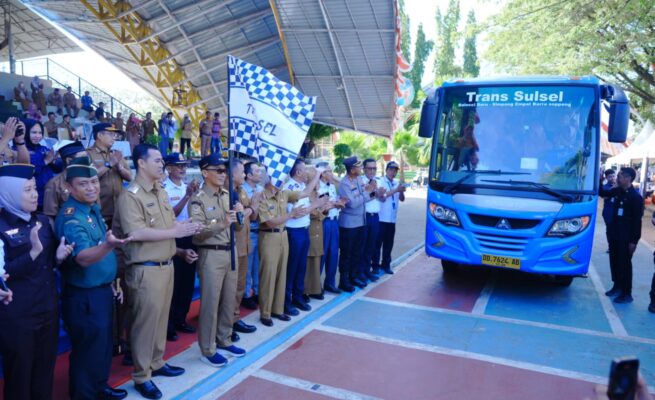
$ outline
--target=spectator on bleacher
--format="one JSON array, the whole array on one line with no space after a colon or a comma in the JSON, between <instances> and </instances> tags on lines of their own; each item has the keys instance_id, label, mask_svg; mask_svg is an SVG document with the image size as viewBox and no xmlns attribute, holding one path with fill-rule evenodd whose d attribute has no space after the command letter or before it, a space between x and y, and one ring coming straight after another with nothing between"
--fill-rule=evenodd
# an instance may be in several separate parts
<instances>
[{"instance_id":1,"label":"spectator on bleacher","mask_svg":"<svg viewBox=\"0 0 655 400\"><path fill-rule=\"evenodd\" d=\"M0 123L0 131L2 132L2 136L0 139L0 159L1 165L5 165L15 163L29 164L30 160L30 156L26 146L25 145L25 127L23 122L14 117L10 117L4 124ZM23 133L16 136L16 131L21 127ZM8 145L11 140L13 143L15 150Z\"/></svg>"},{"instance_id":2,"label":"spectator on bleacher","mask_svg":"<svg viewBox=\"0 0 655 400\"><path fill-rule=\"evenodd\" d=\"M122 399L128 396L124 389L113 389L107 383L112 362L112 323L114 299L114 293L111 285L117 273L117 260L114 249L127 243L131 238L120 240L106 227L97 204L100 187L97 170L93 168L88 157L74 159L66 169L66 181L70 189L70 197L64 204L55 221L56 236L76 245L72 256L67 258L62 272L65 284L62 294L62 318L71 339L72 349L70 356L69 380L69 394L72 399Z\"/></svg>"},{"instance_id":3,"label":"spectator on bleacher","mask_svg":"<svg viewBox=\"0 0 655 400\"><path fill-rule=\"evenodd\" d=\"M182 124L182 128L180 140L180 153L186 156L186 148L190 153L191 149L191 142L192 136L193 124L191 120L187 114L185 114Z\"/></svg>"},{"instance_id":4,"label":"spectator on bleacher","mask_svg":"<svg viewBox=\"0 0 655 400\"><path fill-rule=\"evenodd\" d=\"M54 112L49 112L48 115L48 119L44 124L45 129L48 137L51 138L58 139L58 125L56 121L56 117Z\"/></svg>"},{"instance_id":5,"label":"spectator on bleacher","mask_svg":"<svg viewBox=\"0 0 655 400\"><path fill-rule=\"evenodd\" d=\"M81 98L81 109L86 111L90 114L90 118L88 119L92 119L91 113L95 112L94 111L93 104L93 100L89 93L89 91L85 91L83 96Z\"/></svg>"},{"instance_id":6,"label":"spectator on bleacher","mask_svg":"<svg viewBox=\"0 0 655 400\"><path fill-rule=\"evenodd\" d=\"M72 127L71 122L71 117L68 113L63 116L63 121L59 124L58 128L66 129L68 133L68 137L66 138L61 138L59 139L75 140L79 140L79 139L76 135L75 131Z\"/></svg>"},{"instance_id":7,"label":"spectator on bleacher","mask_svg":"<svg viewBox=\"0 0 655 400\"><path fill-rule=\"evenodd\" d=\"M76 118L78 113L78 108L77 99L70 86L68 86L66 92L63 96L63 103L67 114L73 117L71 118Z\"/></svg>"},{"instance_id":8,"label":"spectator on bleacher","mask_svg":"<svg viewBox=\"0 0 655 400\"><path fill-rule=\"evenodd\" d=\"M38 76L34 76L31 82L30 83L31 91L33 96L35 92L39 90L39 87L41 84L40 80Z\"/></svg>"},{"instance_id":9,"label":"spectator on bleacher","mask_svg":"<svg viewBox=\"0 0 655 400\"><path fill-rule=\"evenodd\" d=\"M43 202L45 187L48 181L54 177L56 172L60 172L61 168L54 162L56 158L55 152L51 149L40 144L43 138L44 128L41 122L33 119L25 119L24 122L27 134L25 143L30 154L30 163L35 166L35 176L38 194L38 208L40 212L43 208Z\"/></svg>"},{"instance_id":10,"label":"spectator on bleacher","mask_svg":"<svg viewBox=\"0 0 655 400\"><path fill-rule=\"evenodd\" d=\"M57 214L65 201L68 200L69 192L66 182L66 172L63 171L49 181L46 185L44 193L44 202L43 213L54 220ZM72 142L58 149L58 154L62 161L62 166L65 168L76 158L89 156L81 142Z\"/></svg>"},{"instance_id":11,"label":"spectator on bleacher","mask_svg":"<svg viewBox=\"0 0 655 400\"><path fill-rule=\"evenodd\" d=\"M129 117L127 122L126 137L129 142L131 151L133 150L135 146L141 142L141 120L137 118L135 113L131 113Z\"/></svg>"},{"instance_id":12,"label":"spectator on bleacher","mask_svg":"<svg viewBox=\"0 0 655 400\"><path fill-rule=\"evenodd\" d=\"M30 104L30 101L28 93L23 82L19 82L17 87L14 88L14 101L22 103L21 104L23 112L26 112Z\"/></svg>"},{"instance_id":13,"label":"spectator on bleacher","mask_svg":"<svg viewBox=\"0 0 655 400\"><path fill-rule=\"evenodd\" d=\"M104 118L102 122L106 122L111 123L111 120L112 122L114 118L110 112L105 112L105 114ZM119 139L122 140L124 139Z\"/></svg>"},{"instance_id":14,"label":"spectator on bleacher","mask_svg":"<svg viewBox=\"0 0 655 400\"><path fill-rule=\"evenodd\" d=\"M154 136L155 132L156 127L157 128L156 124L154 120L152 120L152 113L147 111L146 115L146 119L142 121L142 142L147 142L150 136Z\"/></svg>"},{"instance_id":15,"label":"spectator on bleacher","mask_svg":"<svg viewBox=\"0 0 655 400\"><path fill-rule=\"evenodd\" d=\"M116 117L109 121L108 122L112 123L117 130L121 132L125 132L125 123L122 117L122 113L117 111L116 116Z\"/></svg>"},{"instance_id":16,"label":"spectator on bleacher","mask_svg":"<svg viewBox=\"0 0 655 400\"><path fill-rule=\"evenodd\" d=\"M61 94L60 93L59 88L55 88L51 94L47 96L47 103L48 105L53 106L57 108L57 114L62 115L63 113L63 98Z\"/></svg>"},{"instance_id":17,"label":"spectator on bleacher","mask_svg":"<svg viewBox=\"0 0 655 400\"><path fill-rule=\"evenodd\" d=\"M23 116L24 114L24 117L33 119L41 121L40 120L40 110L38 110L38 108L35 103L31 102L30 102L28 106L24 111Z\"/></svg>"},{"instance_id":18,"label":"spectator on bleacher","mask_svg":"<svg viewBox=\"0 0 655 400\"><path fill-rule=\"evenodd\" d=\"M43 89L43 85L41 82L38 87L35 89L33 87L32 96L33 102L35 103L37 107L41 112L44 116L47 112L46 105L46 97Z\"/></svg>"},{"instance_id":19,"label":"spectator on bleacher","mask_svg":"<svg viewBox=\"0 0 655 400\"><path fill-rule=\"evenodd\" d=\"M34 177L35 169L33 165L15 164L0 167L0 208L0 236L4 249L4 268L10 276L13 301L6 305L0 305L0 349L4 378L4 399L51 399L52 395L59 329L56 282L54 271L55 263L60 264L72 252L72 248L56 237L46 216L37 213L38 194Z\"/></svg>"},{"instance_id":20,"label":"spectator on bleacher","mask_svg":"<svg viewBox=\"0 0 655 400\"><path fill-rule=\"evenodd\" d=\"M221 128L220 115L217 111L215 114L214 112L214 117L212 125L211 152L219 152L222 150L221 139Z\"/></svg>"},{"instance_id":21,"label":"spectator on bleacher","mask_svg":"<svg viewBox=\"0 0 655 400\"><path fill-rule=\"evenodd\" d=\"M212 152L211 146L212 136L212 125L211 112L207 110L205 119L200 122L199 129L200 136L201 142L201 157L208 155Z\"/></svg>"},{"instance_id":22,"label":"spectator on bleacher","mask_svg":"<svg viewBox=\"0 0 655 400\"><path fill-rule=\"evenodd\" d=\"M95 119L97 123L104 122L105 118L104 102L100 102L99 101L98 106L95 110Z\"/></svg>"},{"instance_id":23,"label":"spectator on bleacher","mask_svg":"<svg viewBox=\"0 0 655 400\"><path fill-rule=\"evenodd\" d=\"M100 201L102 214L108 226L111 228L114 214L114 206L117 199L123 188L123 181L129 182L132 178L131 171L120 150L111 150L115 140L114 135L116 131L111 124L105 123L101 123L93 125L93 133L95 141L93 145L87 149L96 169L100 180Z\"/></svg>"},{"instance_id":24,"label":"spectator on bleacher","mask_svg":"<svg viewBox=\"0 0 655 400\"><path fill-rule=\"evenodd\" d=\"M159 146L161 154L165 157L171 150L172 152L173 143L172 139L174 139L176 130L176 122L171 111L165 114L162 114L162 119L160 122L160 142Z\"/></svg>"}]
</instances>

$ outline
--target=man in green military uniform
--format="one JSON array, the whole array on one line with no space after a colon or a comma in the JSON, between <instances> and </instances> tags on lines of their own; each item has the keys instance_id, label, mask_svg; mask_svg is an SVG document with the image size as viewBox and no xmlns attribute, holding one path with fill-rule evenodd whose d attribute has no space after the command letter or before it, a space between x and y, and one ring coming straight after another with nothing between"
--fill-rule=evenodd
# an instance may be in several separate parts
<instances>
[{"instance_id":1,"label":"man in green military uniform","mask_svg":"<svg viewBox=\"0 0 655 400\"><path fill-rule=\"evenodd\" d=\"M191 220L204 226L202 231L194 236L193 241L198 250L198 272L201 288L201 304L199 320L199 334L198 341L202 354L201 361L214 367L221 367L227 363L226 355L240 357L245 355L245 350L234 346L231 339L237 284L237 270L231 268L231 252L236 250L230 246L230 226L237 221L237 212L243 212L243 206L238 202L231 211L229 208L229 192L223 188L227 177L227 160L221 158L218 152L200 159L200 167L204 180L203 188L194 196L189 204L188 209ZM242 229L242 225L237 225L237 229Z\"/></svg>"},{"instance_id":2,"label":"man in green military uniform","mask_svg":"<svg viewBox=\"0 0 655 400\"><path fill-rule=\"evenodd\" d=\"M89 157L81 157L70 162L65 172L67 188L71 194L56 217L55 230L58 237L65 237L67 243L71 243L74 247L72 254L67 259L61 269L63 276L62 301L62 316L72 343L69 374L69 391L71 399L88 399L92 398L115 399L123 399L128 395L125 390L112 388L106 383L111 369L112 345L112 318L113 294L111 284L116 275L117 267L114 247L122 245L131 239L120 240L107 230L97 203L100 187L97 171L91 164Z\"/></svg>"},{"instance_id":3,"label":"man in green military uniform","mask_svg":"<svg viewBox=\"0 0 655 400\"><path fill-rule=\"evenodd\" d=\"M163 395L151 379L152 376L164 376L171 377L183 374L185 369L166 364L163 359L166 341L167 325L173 289L173 265L172 258L176 253L175 239L192 235L200 231L200 225L189 221L176 222L172 206L165 191L160 183L164 176L162 155L156 147L148 144L135 145L132 156L138 177L121 194L118 200L120 226L123 233L133 238L125 247L126 265L126 282L132 310L132 323L130 335L132 354L135 370L133 377L137 391L144 397L150 399L159 399Z\"/></svg>"}]
</instances>

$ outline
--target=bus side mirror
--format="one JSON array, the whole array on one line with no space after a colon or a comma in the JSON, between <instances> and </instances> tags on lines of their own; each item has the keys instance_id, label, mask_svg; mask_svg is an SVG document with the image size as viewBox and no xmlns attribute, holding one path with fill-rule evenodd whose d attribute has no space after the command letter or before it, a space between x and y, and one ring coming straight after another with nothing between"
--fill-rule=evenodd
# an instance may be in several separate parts
<instances>
[{"instance_id":1,"label":"bus side mirror","mask_svg":"<svg viewBox=\"0 0 655 400\"><path fill-rule=\"evenodd\" d=\"M607 92L607 100L609 104L609 115L608 138L608 142L621 143L626 142L629 122L630 108L627 97L621 88L613 86L607 86L608 90L602 92Z\"/></svg>"},{"instance_id":2,"label":"bus side mirror","mask_svg":"<svg viewBox=\"0 0 655 400\"><path fill-rule=\"evenodd\" d=\"M437 108L438 102L437 91L435 91L433 95L426 97L422 106L420 122L418 136L424 138L432 138L435 130L437 117Z\"/></svg>"}]
</instances>

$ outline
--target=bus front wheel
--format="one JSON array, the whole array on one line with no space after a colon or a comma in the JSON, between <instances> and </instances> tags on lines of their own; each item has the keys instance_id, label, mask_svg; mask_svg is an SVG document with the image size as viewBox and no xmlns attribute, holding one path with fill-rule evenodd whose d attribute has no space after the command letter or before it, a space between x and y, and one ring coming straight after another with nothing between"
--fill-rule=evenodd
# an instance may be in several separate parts
<instances>
[{"instance_id":1,"label":"bus front wheel","mask_svg":"<svg viewBox=\"0 0 655 400\"><path fill-rule=\"evenodd\" d=\"M442 258L441 262L444 273L445 274L452 274L456 273L458 265L458 263L452 261L444 260Z\"/></svg>"}]
</instances>

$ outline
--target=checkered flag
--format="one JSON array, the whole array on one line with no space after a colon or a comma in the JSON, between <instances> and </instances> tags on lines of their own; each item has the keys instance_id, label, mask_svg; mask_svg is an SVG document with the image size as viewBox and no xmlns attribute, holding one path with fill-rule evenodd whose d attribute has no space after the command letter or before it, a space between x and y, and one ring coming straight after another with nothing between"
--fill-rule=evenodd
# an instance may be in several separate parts
<instances>
[{"instance_id":1,"label":"checkered flag","mask_svg":"<svg viewBox=\"0 0 655 400\"><path fill-rule=\"evenodd\" d=\"M229 100L230 120L231 150L252 156L257 156L260 162L265 166L273 184L280 187L286 178L296 159L312 121L316 106L316 97L306 96L291 85L278 79L266 69L228 55L228 65L230 92Z\"/></svg>"}]
</instances>

